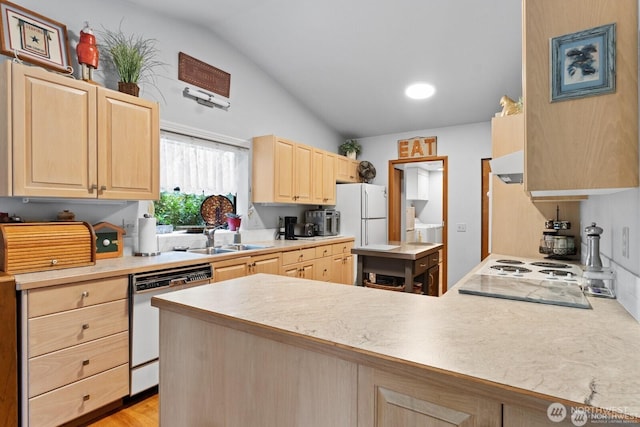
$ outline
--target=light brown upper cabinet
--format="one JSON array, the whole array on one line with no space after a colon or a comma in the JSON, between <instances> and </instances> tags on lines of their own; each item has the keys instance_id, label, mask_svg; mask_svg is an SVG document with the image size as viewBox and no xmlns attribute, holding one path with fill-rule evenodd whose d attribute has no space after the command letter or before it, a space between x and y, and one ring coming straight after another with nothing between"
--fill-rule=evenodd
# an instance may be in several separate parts
<instances>
[{"instance_id":1,"label":"light brown upper cabinet","mask_svg":"<svg viewBox=\"0 0 640 427\"><path fill-rule=\"evenodd\" d=\"M257 203L315 204L320 205L335 205L335 159L336 155L274 135L266 135L253 138L252 153L253 158L252 189L252 202Z\"/></svg>"},{"instance_id":2,"label":"light brown upper cabinet","mask_svg":"<svg viewBox=\"0 0 640 427\"><path fill-rule=\"evenodd\" d=\"M335 161L336 155L332 153L323 150L313 149L313 165L312 169L313 175L312 187L313 203L320 205L335 205L336 201Z\"/></svg>"},{"instance_id":3,"label":"light brown upper cabinet","mask_svg":"<svg viewBox=\"0 0 640 427\"><path fill-rule=\"evenodd\" d=\"M357 169L360 162L341 155L336 155L336 181L340 183L355 183L359 182L359 177Z\"/></svg>"},{"instance_id":4,"label":"light brown upper cabinet","mask_svg":"<svg viewBox=\"0 0 640 427\"><path fill-rule=\"evenodd\" d=\"M0 69L0 97L3 101L0 113L6 124L0 131L0 164L7 165L7 172L0 177L0 196L60 197L92 199L133 200L153 200L159 197L159 117L158 104L50 72L40 68L17 64L6 61Z\"/></svg>"},{"instance_id":5,"label":"light brown upper cabinet","mask_svg":"<svg viewBox=\"0 0 640 427\"><path fill-rule=\"evenodd\" d=\"M122 200L158 199L159 195L159 113L158 104L50 72L38 67L32 67L6 61L0 68L0 115L7 124L0 134L0 164L5 171L0 178L0 196L14 196L115 199Z\"/></svg>"},{"instance_id":6,"label":"light brown upper cabinet","mask_svg":"<svg viewBox=\"0 0 640 427\"><path fill-rule=\"evenodd\" d=\"M638 186L638 41L638 5L636 0L523 0L523 90L525 122L524 127L524 189L534 197L600 194ZM612 23L616 23L615 44L615 92L566 100L551 102L550 51L550 38L574 33Z\"/></svg>"}]
</instances>

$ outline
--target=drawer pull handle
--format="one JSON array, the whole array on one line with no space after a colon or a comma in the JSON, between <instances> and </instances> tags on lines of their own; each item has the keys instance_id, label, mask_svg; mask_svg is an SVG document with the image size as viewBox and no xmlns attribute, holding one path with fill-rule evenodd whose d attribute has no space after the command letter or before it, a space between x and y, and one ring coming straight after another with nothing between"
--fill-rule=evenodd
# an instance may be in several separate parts
<instances>
[{"instance_id":1,"label":"drawer pull handle","mask_svg":"<svg viewBox=\"0 0 640 427\"><path fill-rule=\"evenodd\" d=\"M89 329L89 324L83 324L82 327L83 330Z\"/></svg>"},{"instance_id":2,"label":"drawer pull handle","mask_svg":"<svg viewBox=\"0 0 640 427\"><path fill-rule=\"evenodd\" d=\"M86 359L82 361L82 365L85 366L89 365L90 364L90 360L88 359Z\"/></svg>"},{"instance_id":3,"label":"drawer pull handle","mask_svg":"<svg viewBox=\"0 0 640 427\"><path fill-rule=\"evenodd\" d=\"M421 264L418 265L422 268L427 266L426 265L426 264L421 263Z\"/></svg>"},{"instance_id":4,"label":"drawer pull handle","mask_svg":"<svg viewBox=\"0 0 640 427\"><path fill-rule=\"evenodd\" d=\"M84 299L85 298L89 296L89 291L83 291L81 295Z\"/></svg>"},{"instance_id":5,"label":"drawer pull handle","mask_svg":"<svg viewBox=\"0 0 640 427\"><path fill-rule=\"evenodd\" d=\"M88 401L90 398L90 394L87 394L83 396L83 401Z\"/></svg>"}]
</instances>

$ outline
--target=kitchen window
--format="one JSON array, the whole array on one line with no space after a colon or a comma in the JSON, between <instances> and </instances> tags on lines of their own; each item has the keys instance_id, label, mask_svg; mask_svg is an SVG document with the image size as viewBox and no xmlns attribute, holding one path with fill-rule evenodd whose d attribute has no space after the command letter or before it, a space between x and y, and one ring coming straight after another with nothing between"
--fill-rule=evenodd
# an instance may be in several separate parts
<instances>
[{"instance_id":1,"label":"kitchen window","mask_svg":"<svg viewBox=\"0 0 640 427\"><path fill-rule=\"evenodd\" d=\"M236 210L246 209L248 201L248 189L249 149L239 144L227 143L214 140L215 135L211 135L211 139L205 137L188 135L171 131L161 130L160 141L160 186L161 194L174 193L199 196L203 198L210 195L233 195L231 199L236 205ZM172 224L176 225L188 225L186 224Z\"/></svg>"}]
</instances>

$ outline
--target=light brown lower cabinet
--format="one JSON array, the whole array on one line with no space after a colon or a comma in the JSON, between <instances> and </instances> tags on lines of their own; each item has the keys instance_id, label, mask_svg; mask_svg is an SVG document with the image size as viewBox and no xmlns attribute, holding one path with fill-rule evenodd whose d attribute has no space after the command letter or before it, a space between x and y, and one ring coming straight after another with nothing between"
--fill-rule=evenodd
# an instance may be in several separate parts
<instances>
[{"instance_id":1,"label":"light brown lower cabinet","mask_svg":"<svg viewBox=\"0 0 640 427\"><path fill-rule=\"evenodd\" d=\"M22 425L26 427L57 426L73 420L129 395L129 349L128 276L115 277L29 290L21 291L22 317L21 349L22 359Z\"/></svg>"},{"instance_id":2,"label":"light brown lower cabinet","mask_svg":"<svg viewBox=\"0 0 640 427\"><path fill-rule=\"evenodd\" d=\"M546 412L551 402L530 392L518 393L477 380L405 365L390 365L388 361L376 361L356 353L338 355L332 346L294 338L288 335L269 332L239 330L212 322L204 317L161 309L161 345L160 420L163 425L223 425L227 427L259 426L264 427L298 426L313 427L339 426L352 427L453 427L539 427L553 425L572 426L569 416L562 423L552 423Z\"/></svg>"},{"instance_id":3,"label":"light brown lower cabinet","mask_svg":"<svg viewBox=\"0 0 640 427\"><path fill-rule=\"evenodd\" d=\"M397 375L361 365L358 372L358 427L371 426L382 427L457 426L463 427L480 426L501 426L502 410L500 402L466 391L463 384L458 387L450 385ZM459 381L451 377L451 385Z\"/></svg>"}]
</instances>

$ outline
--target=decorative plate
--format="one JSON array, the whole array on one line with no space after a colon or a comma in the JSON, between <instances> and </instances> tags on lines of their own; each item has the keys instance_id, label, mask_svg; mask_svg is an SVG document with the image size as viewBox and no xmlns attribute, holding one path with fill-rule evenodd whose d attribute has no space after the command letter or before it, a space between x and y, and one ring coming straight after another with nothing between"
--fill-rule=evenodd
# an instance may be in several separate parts
<instances>
[{"instance_id":1,"label":"decorative plate","mask_svg":"<svg viewBox=\"0 0 640 427\"><path fill-rule=\"evenodd\" d=\"M234 207L232 202L227 197L220 195L213 196L210 196L205 199L201 205L200 212L202 217L207 225L212 226L220 226L227 223L227 218L226 214L230 213L234 213Z\"/></svg>"}]
</instances>

